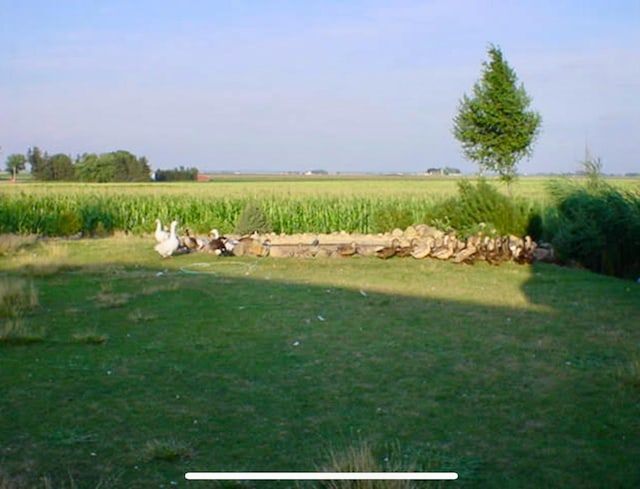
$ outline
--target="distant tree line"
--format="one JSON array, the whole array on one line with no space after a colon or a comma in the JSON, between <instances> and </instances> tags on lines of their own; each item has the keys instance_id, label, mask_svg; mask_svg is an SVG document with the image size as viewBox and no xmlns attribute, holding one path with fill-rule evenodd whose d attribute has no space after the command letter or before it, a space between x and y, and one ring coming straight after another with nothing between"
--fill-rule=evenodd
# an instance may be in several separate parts
<instances>
[{"instance_id":1,"label":"distant tree line","mask_svg":"<svg viewBox=\"0 0 640 489\"><path fill-rule=\"evenodd\" d=\"M181 167L173 170L157 170L153 175L147 158L143 156L138 157L128 151L122 150L99 154L91 153L85 153L73 159L69 155L61 153L50 155L36 146L28 149L26 155L20 154L12 154L7 157L6 164L6 170L12 173L13 179L20 171L25 171L28 163L33 179L43 181L114 182L181 181L195 181L198 177L198 169Z\"/></svg>"},{"instance_id":2,"label":"distant tree line","mask_svg":"<svg viewBox=\"0 0 640 489\"><path fill-rule=\"evenodd\" d=\"M157 170L154 174L153 179L160 182L175 181L197 181L198 177L198 170L195 168L187 168L180 166L181 167L170 170Z\"/></svg>"},{"instance_id":3,"label":"distant tree line","mask_svg":"<svg viewBox=\"0 0 640 489\"><path fill-rule=\"evenodd\" d=\"M74 161L69 155L61 153L50 155L36 146L28 149L26 155L16 154L8 155L5 168L13 173L14 178L17 173L26 169L28 163L34 180L47 181L115 182L141 182L150 180L151 170L146 157L138 157L127 151L121 150L102 154L88 153L77 156Z\"/></svg>"}]
</instances>

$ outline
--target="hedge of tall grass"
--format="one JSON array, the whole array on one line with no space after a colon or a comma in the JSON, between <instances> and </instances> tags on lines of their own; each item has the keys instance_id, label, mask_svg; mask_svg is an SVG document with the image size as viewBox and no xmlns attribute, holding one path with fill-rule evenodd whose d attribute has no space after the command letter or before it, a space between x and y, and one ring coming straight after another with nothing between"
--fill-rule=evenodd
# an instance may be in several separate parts
<instances>
[{"instance_id":1,"label":"hedge of tall grass","mask_svg":"<svg viewBox=\"0 0 640 489\"><path fill-rule=\"evenodd\" d=\"M640 191L614 187L599 178L592 178L586 182L578 183L567 180L552 181L549 186L549 191L555 203L546 213L544 221L544 235L553 245L559 257L566 261L575 262L595 272L626 278L637 278L640 274Z\"/></svg>"}]
</instances>

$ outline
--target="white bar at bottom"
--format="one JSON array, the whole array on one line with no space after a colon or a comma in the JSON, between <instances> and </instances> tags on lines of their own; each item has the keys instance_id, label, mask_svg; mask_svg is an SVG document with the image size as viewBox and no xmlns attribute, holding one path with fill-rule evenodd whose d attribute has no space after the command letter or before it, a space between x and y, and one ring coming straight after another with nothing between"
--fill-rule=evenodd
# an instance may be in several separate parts
<instances>
[{"instance_id":1,"label":"white bar at bottom","mask_svg":"<svg viewBox=\"0 0 640 489\"><path fill-rule=\"evenodd\" d=\"M455 480L459 478L457 472L370 472L366 473L358 472L189 472L185 474L185 479L190 480Z\"/></svg>"}]
</instances>

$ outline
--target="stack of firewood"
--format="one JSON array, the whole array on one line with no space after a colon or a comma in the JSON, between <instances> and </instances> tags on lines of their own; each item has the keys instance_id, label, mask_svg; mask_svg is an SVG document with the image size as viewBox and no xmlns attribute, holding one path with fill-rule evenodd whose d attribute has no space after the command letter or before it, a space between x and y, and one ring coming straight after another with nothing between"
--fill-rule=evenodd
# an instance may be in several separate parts
<instances>
[{"instance_id":1,"label":"stack of firewood","mask_svg":"<svg viewBox=\"0 0 640 489\"><path fill-rule=\"evenodd\" d=\"M377 234L351 234L343 232L327 234L306 233L301 235L272 234L247 237L242 239L254 243L235 254L279 257L376 256L385 260L394 257L412 257L416 259L432 258L442 260L450 260L455 263L472 263L480 260L495 264L507 261L519 263L530 263L534 261L554 261L553 250L547 246L539 246L528 235L522 238L513 235L503 236L492 236L481 233L462 238L452 232L448 233L423 224L409 227L405 230L397 229L389 233Z\"/></svg>"}]
</instances>

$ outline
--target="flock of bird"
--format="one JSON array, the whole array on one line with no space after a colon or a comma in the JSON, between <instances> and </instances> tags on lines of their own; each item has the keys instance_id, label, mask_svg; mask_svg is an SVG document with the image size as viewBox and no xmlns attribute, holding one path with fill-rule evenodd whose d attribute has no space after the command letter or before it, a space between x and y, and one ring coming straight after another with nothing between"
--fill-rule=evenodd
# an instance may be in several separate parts
<instances>
[{"instance_id":1,"label":"flock of bird","mask_svg":"<svg viewBox=\"0 0 640 489\"><path fill-rule=\"evenodd\" d=\"M178 235L178 221L172 221L168 230L162 225L161 219L156 219L156 228L154 236L157 243L154 249L164 258L177 254L186 253L194 251L209 252L218 255L228 255L232 253L234 244L233 242L220 235L219 231L215 228L211 230L206 238L195 236L189 228L185 228L184 235Z\"/></svg>"}]
</instances>

